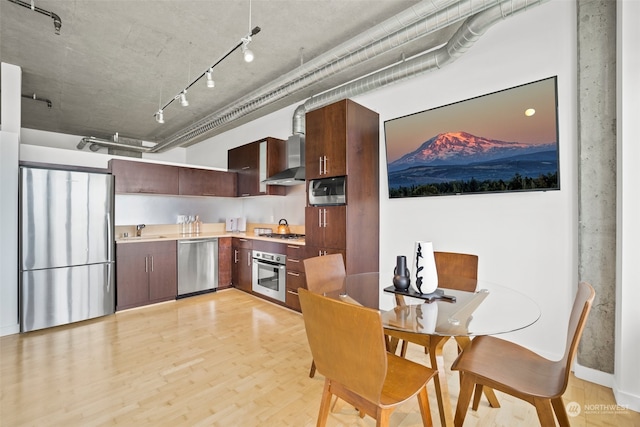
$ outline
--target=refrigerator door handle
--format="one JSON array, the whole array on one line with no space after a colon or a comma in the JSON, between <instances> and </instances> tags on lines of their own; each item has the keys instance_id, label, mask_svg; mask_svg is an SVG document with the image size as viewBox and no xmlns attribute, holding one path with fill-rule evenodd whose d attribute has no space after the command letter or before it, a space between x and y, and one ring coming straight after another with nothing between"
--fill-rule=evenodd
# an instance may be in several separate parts
<instances>
[{"instance_id":1,"label":"refrigerator door handle","mask_svg":"<svg viewBox=\"0 0 640 427\"><path fill-rule=\"evenodd\" d=\"M108 244L107 256L109 261L113 261L114 259L113 252L114 238L113 227L111 221L111 216L110 212L106 212L107 238L107 246Z\"/></svg>"}]
</instances>

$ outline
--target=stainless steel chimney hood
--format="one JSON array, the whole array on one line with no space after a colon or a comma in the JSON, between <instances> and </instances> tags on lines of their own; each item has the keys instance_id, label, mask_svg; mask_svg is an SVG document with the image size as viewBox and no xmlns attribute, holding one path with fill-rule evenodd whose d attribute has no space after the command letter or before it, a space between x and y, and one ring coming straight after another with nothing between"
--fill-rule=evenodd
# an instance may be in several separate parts
<instances>
[{"instance_id":1,"label":"stainless steel chimney hood","mask_svg":"<svg viewBox=\"0 0 640 427\"><path fill-rule=\"evenodd\" d=\"M296 134L289 137L286 144L287 160L287 169L269 177L265 180L263 182L268 185L279 185L290 186L304 184L305 182L305 168L304 164L305 160L304 139L304 135L300 134Z\"/></svg>"}]
</instances>

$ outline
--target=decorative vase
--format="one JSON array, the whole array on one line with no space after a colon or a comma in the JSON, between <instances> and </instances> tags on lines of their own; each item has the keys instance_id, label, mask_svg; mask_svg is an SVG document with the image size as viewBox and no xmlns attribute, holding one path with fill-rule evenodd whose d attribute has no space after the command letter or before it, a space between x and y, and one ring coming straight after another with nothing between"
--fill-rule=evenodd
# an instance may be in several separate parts
<instances>
[{"instance_id":1,"label":"decorative vase","mask_svg":"<svg viewBox=\"0 0 640 427\"><path fill-rule=\"evenodd\" d=\"M409 271L406 266L406 256L397 256L397 263L394 272L393 282L395 289L402 291L406 291L410 285L410 275Z\"/></svg>"},{"instance_id":2,"label":"decorative vase","mask_svg":"<svg viewBox=\"0 0 640 427\"><path fill-rule=\"evenodd\" d=\"M432 242L420 241L415 241L414 260L414 283L417 290L420 294L429 294L435 292L438 286L438 277L436 268Z\"/></svg>"}]
</instances>

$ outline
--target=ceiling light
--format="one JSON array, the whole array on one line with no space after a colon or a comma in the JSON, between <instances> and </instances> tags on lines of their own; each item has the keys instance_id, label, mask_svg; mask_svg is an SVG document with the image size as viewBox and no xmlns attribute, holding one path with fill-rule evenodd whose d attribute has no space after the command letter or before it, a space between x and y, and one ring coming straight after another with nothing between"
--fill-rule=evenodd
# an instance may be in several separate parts
<instances>
[{"instance_id":1,"label":"ceiling light","mask_svg":"<svg viewBox=\"0 0 640 427\"><path fill-rule=\"evenodd\" d=\"M254 55L252 51L248 48L248 46L251 41L251 37L247 35L247 37L242 39L242 51L244 58L245 62L249 63L253 61L254 57Z\"/></svg>"},{"instance_id":2,"label":"ceiling light","mask_svg":"<svg viewBox=\"0 0 640 427\"><path fill-rule=\"evenodd\" d=\"M214 88L215 86L215 82L213 79L212 72L212 68L211 68L206 72L207 80L207 87L210 88Z\"/></svg>"},{"instance_id":3,"label":"ceiling light","mask_svg":"<svg viewBox=\"0 0 640 427\"><path fill-rule=\"evenodd\" d=\"M162 124L166 123L164 121L163 114L163 110L157 110L159 111L155 114L157 123Z\"/></svg>"},{"instance_id":4,"label":"ceiling light","mask_svg":"<svg viewBox=\"0 0 640 427\"><path fill-rule=\"evenodd\" d=\"M189 104L188 100L186 98L186 88L184 91L180 93L179 98L180 96L180 102L183 107L187 107Z\"/></svg>"}]
</instances>

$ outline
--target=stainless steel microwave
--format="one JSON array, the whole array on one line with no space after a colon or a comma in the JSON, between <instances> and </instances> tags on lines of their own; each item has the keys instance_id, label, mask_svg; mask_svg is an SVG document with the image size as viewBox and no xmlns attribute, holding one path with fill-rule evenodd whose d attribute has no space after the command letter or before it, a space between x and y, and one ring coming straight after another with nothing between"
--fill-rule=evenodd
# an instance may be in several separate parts
<instances>
[{"instance_id":1,"label":"stainless steel microwave","mask_svg":"<svg viewBox=\"0 0 640 427\"><path fill-rule=\"evenodd\" d=\"M310 181L308 192L308 201L309 205L314 206L341 205L346 205L346 176L342 176L340 177L336 177L316 179Z\"/></svg>"}]
</instances>

